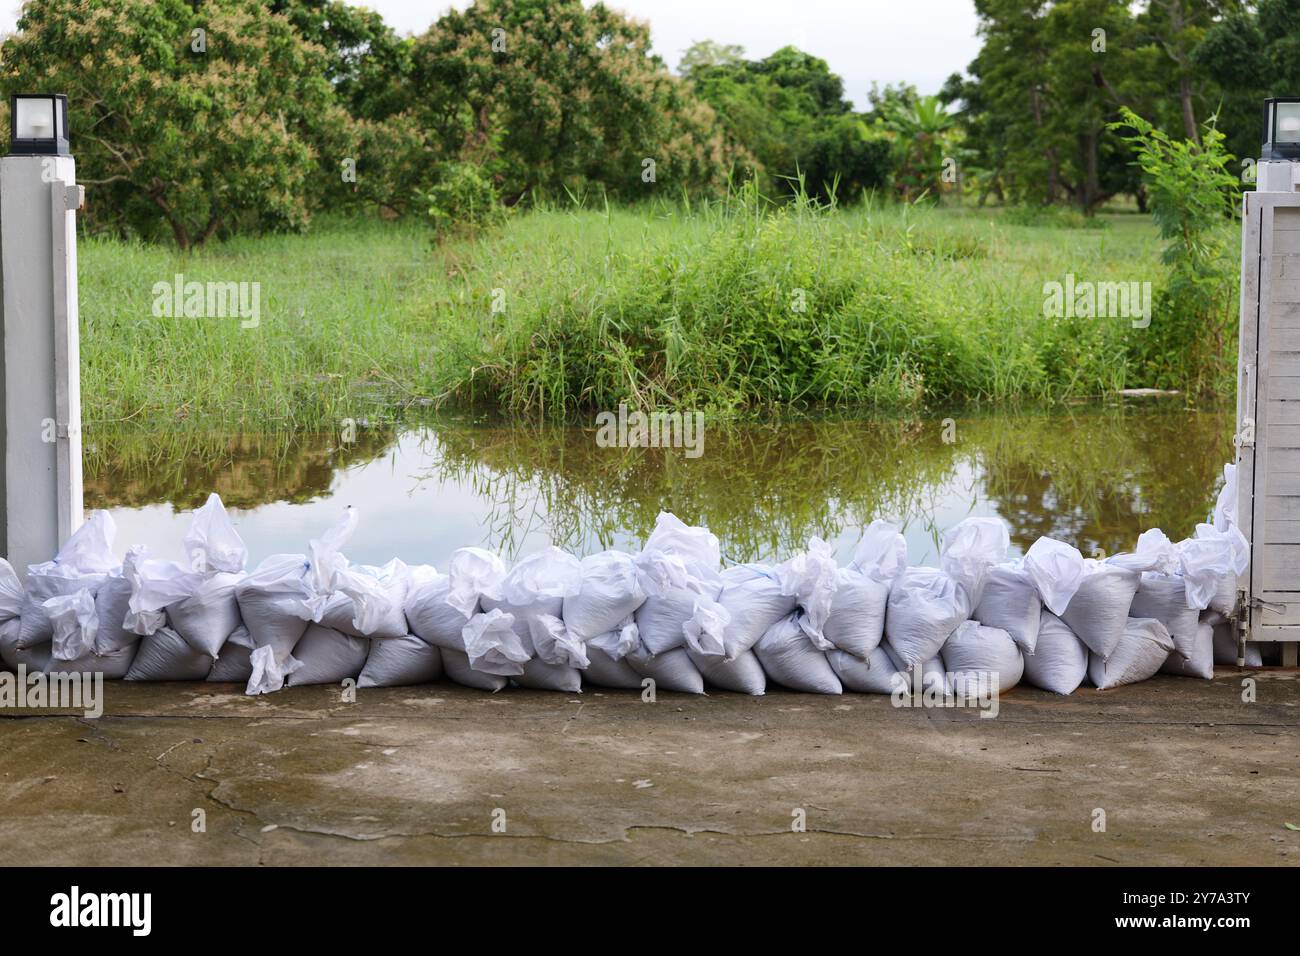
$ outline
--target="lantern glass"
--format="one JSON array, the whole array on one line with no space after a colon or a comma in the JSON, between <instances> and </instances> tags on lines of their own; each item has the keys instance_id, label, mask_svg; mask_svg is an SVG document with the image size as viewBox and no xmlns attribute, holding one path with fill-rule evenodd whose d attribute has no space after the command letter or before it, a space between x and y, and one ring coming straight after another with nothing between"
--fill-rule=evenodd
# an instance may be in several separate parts
<instances>
[{"instance_id":1,"label":"lantern glass","mask_svg":"<svg viewBox=\"0 0 1300 956\"><path fill-rule=\"evenodd\" d=\"M58 129L60 117L54 97L19 97L14 100L15 116L14 136L16 140L53 140L62 134Z\"/></svg>"},{"instance_id":2,"label":"lantern glass","mask_svg":"<svg viewBox=\"0 0 1300 956\"><path fill-rule=\"evenodd\" d=\"M1300 103L1277 103L1275 107L1273 142L1277 144L1300 144Z\"/></svg>"}]
</instances>

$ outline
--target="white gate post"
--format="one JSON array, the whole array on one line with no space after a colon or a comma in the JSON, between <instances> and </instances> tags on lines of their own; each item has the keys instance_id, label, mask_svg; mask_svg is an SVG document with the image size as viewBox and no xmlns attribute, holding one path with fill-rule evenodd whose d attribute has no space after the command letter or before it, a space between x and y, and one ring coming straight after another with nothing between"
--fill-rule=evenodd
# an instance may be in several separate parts
<instances>
[{"instance_id":1,"label":"white gate post","mask_svg":"<svg viewBox=\"0 0 1300 956\"><path fill-rule=\"evenodd\" d=\"M10 154L0 159L0 329L3 348L3 413L0 430L4 456L0 537L4 555L22 577L28 564L49 560L83 521L79 347L75 215L82 202L82 188L75 185L75 164L67 149L65 100L53 97L31 97L53 103L54 127L49 138L37 135L47 130L39 110L25 109L21 125L17 97L11 109L12 122Z\"/></svg>"}]
</instances>

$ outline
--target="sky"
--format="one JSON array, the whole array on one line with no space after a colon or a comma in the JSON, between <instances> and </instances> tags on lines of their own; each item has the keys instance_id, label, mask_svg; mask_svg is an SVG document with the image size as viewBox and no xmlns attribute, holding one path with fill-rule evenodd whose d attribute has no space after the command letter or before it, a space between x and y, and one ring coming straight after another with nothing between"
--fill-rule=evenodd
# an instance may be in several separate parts
<instances>
[{"instance_id":1,"label":"sky","mask_svg":"<svg viewBox=\"0 0 1300 956\"><path fill-rule=\"evenodd\" d=\"M789 43L827 61L831 69L845 80L846 97L864 109L872 83L912 83L923 93L935 93L949 74L963 70L978 52L973 0L607 0L607 5L650 23L655 51L675 70L683 51L694 41L706 39L744 46L748 58L760 58ZM462 9L468 2L449 3L444 0L369 0L358 4L378 11L399 33L421 33L452 5ZM0 0L0 34L13 30L21 4L16 0Z\"/></svg>"}]
</instances>

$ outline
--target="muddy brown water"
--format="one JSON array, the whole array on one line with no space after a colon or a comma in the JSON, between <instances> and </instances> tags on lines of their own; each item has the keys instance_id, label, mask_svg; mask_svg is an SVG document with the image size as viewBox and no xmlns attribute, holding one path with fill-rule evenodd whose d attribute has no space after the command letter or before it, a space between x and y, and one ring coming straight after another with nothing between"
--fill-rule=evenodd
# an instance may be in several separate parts
<instances>
[{"instance_id":1,"label":"muddy brown water","mask_svg":"<svg viewBox=\"0 0 1300 956\"><path fill-rule=\"evenodd\" d=\"M1103 406L728 426L706 423L701 455L691 458L681 449L599 447L595 427L546 427L452 419L423 420L398 427L360 428L351 442L342 433L225 435L87 430L86 508L108 508L116 519L118 551L142 542L160 556L179 557L189 514L212 490L222 494L255 562L274 552L300 552L350 504L360 511L359 527L346 553L354 562L381 563L392 557L441 565L460 545L482 545L514 558L550 542L583 555L609 547L636 549L662 509L714 530L731 562L784 558L815 533L832 542L842 561L849 557L862 527L875 517L891 517L904 525L912 563L934 563L942 531L969 515L997 515L1007 522L1017 554L1042 535L1060 537L1089 554L1126 550L1147 527L1160 527L1177 540L1207 516L1232 452L1233 415L1227 410L1190 410L1177 403L1147 401Z\"/></svg>"}]
</instances>

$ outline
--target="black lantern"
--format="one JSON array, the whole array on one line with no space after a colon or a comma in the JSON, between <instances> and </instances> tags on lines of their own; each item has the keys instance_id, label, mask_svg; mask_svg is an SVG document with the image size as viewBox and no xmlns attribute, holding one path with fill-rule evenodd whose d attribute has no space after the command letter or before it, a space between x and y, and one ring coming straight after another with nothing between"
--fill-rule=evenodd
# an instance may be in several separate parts
<instances>
[{"instance_id":1,"label":"black lantern","mask_svg":"<svg viewBox=\"0 0 1300 956\"><path fill-rule=\"evenodd\" d=\"M14 94L11 99L11 132L10 155L51 155L70 156L67 127L67 97L60 94Z\"/></svg>"},{"instance_id":2,"label":"black lantern","mask_svg":"<svg viewBox=\"0 0 1300 956\"><path fill-rule=\"evenodd\" d=\"M1300 97L1278 97L1265 100L1265 124L1261 159L1266 161L1271 160L1300 160Z\"/></svg>"}]
</instances>

